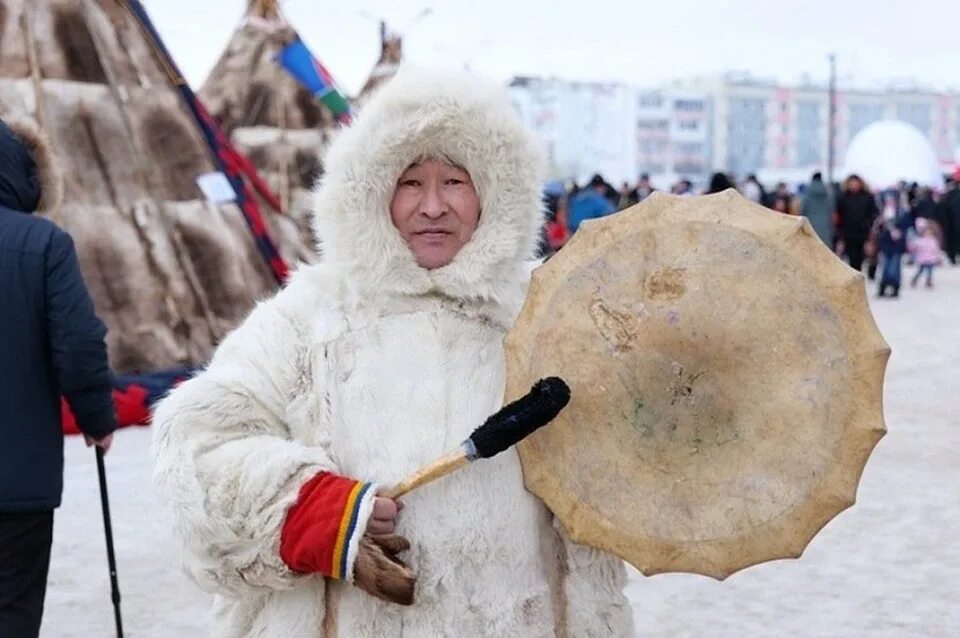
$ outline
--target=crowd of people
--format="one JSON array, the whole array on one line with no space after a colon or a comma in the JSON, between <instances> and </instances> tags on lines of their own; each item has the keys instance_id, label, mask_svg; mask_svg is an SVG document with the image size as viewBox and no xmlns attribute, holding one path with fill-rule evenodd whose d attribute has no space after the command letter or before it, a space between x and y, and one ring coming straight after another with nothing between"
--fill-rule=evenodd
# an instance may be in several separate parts
<instances>
[{"instance_id":1,"label":"crowd of people","mask_svg":"<svg viewBox=\"0 0 960 638\"><path fill-rule=\"evenodd\" d=\"M753 174L738 182L734 176L719 172L713 174L704 189L698 191L689 179L680 179L669 188L668 193L683 196L718 193L734 188L749 200L784 214L806 216L820 239L857 270L865 270L870 280L877 280L877 294L881 297L899 297L903 261L917 268L909 283L915 287L923 276L926 287L933 287L933 271L947 261L955 265L960 251L960 174L960 169L946 179L943 192L903 181L894 186L874 192L858 175L849 175L842 184L827 184L820 172L813 173L809 182L793 190L783 181L770 190ZM603 217L641 202L657 190L648 174L641 174L635 184L624 182L618 190L601 175L596 173L585 185L553 183L544 191L548 217L542 244L542 253L547 256L560 249L584 221Z\"/></svg>"}]
</instances>

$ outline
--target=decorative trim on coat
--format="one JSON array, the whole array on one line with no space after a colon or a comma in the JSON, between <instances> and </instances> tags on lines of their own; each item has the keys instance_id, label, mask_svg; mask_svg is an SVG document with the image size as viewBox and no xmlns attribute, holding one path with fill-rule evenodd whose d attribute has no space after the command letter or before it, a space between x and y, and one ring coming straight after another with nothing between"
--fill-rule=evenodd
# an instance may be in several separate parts
<instances>
[{"instance_id":1,"label":"decorative trim on coat","mask_svg":"<svg viewBox=\"0 0 960 638\"><path fill-rule=\"evenodd\" d=\"M358 481L322 471L301 487L297 502L288 512L281 534L280 554L284 562L294 571L302 573L319 573L330 578L352 582L354 565L359 547L359 541L365 530L372 511L376 491L372 484Z\"/></svg>"}]
</instances>

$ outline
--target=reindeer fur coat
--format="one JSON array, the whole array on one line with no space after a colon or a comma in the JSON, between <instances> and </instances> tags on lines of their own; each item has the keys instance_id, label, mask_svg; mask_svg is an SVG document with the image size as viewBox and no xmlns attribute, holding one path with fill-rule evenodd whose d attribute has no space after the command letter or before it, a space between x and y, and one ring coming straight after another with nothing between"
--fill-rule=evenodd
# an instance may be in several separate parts
<instances>
[{"instance_id":1,"label":"reindeer fur coat","mask_svg":"<svg viewBox=\"0 0 960 638\"><path fill-rule=\"evenodd\" d=\"M621 561L569 542L541 502L524 489L519 461L514 450L472 466L406 496L397 531L413 543L404 558L418 575L415 605L403 607L380 601L350 584L352 564L342 582L290 571L277 552L284 518L304 481L324 470L388 486L457 445L502 404L505 379L503 340L522 304L541 221L541 158L536 145L522 129L503 89L460 74L400 72L335 140L325 159L326 172L316 191L315 228L321 241L322 263L300 268L281 292L261 304L219 347L207 369L175 390L155 411L155 479L184 545L186 568L197 582L216 594L211 634L218 637L307 638L471 637L526 638L561 636L576 638L632 636L631 610L622 592L625 576ZM481 200L481 218L472 238L449 265L432 271L420 268L389 219L388 205L399 174L411 163L422 157L446 157L469 171ZM361 524L371 515L368 502L360 508Z\"/></svg>"}]
</instances>

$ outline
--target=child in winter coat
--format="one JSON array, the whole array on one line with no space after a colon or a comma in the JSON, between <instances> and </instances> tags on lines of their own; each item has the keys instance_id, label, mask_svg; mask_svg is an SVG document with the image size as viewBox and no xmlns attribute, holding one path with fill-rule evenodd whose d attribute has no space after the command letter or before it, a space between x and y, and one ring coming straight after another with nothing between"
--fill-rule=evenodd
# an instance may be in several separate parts
<instances>
[{"instance_id":1,"label":"child in winter coat","mask_svg":"<svg viewBox=\"0 0 960 638\"><path fill-rule=\"evenodd\" d=\"M942 254L940 245L934 229L925 219L919 218L916 223L919 236L912 240L909 247L918 268L911 282L911 287L915 287L922 274L926 272L926 287L933 287L932 275L934 267L942 264Z\"/></svg>"}]
</instances>

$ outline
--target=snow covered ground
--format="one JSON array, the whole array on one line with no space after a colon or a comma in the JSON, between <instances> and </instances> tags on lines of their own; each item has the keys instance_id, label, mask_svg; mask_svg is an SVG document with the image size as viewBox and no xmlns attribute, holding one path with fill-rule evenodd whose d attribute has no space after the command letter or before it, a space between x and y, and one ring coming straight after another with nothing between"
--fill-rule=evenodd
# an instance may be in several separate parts
<instances>
[{"instance_id":1,"label":"snow covered ground","mask_svg":"<svg viewBox=\"0 0 960 638\"><path fill-rule=\"evenodd\" d=\"M938 270L936 290L905 289L900 300L871 300L880 329L894 350L887 376L885 407L889 431L866 466L857 504L830 523L812 542L801 560L776 562L750 568L721 583L702 577L674 574L645 578L633 572L629 588L640 636L960 636L960 369L960 267ZM178 550L158 509L149 479L148 429L119 432L107 461L116 548L126 636L133 638L179 638L205 635L209 598L179 572ZM67 442L64 504L56 516L54 546L42 637L111 637L113 624L94 453L73 436Z\"/></svg>"}]
</instances>

